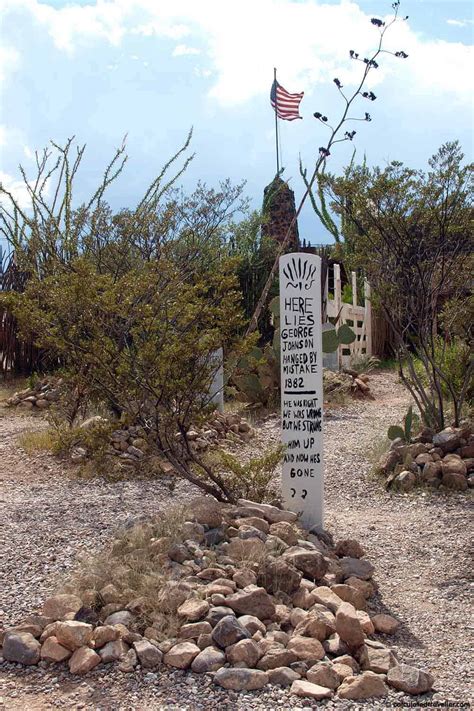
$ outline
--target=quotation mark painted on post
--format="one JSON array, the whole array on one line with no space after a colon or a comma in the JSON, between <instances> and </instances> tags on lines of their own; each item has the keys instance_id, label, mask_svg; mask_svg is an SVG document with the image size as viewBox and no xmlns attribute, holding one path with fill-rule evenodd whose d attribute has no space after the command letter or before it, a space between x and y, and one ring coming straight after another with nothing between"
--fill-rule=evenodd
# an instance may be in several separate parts
<instances>
[{"instance_id":1,"label":"quotation mark painted on post","mask_svg":"<svg viewBox=\"0 0 474 711\"><path fill-rule=\"evenodd\" d=\"M306 497L308 493L306 489L303 489L301 493L301 498L304 500ZM296 489L292 488L290 489L291 493L291 498L294 498L296 495Z\"/></svg>"}]
</instances>

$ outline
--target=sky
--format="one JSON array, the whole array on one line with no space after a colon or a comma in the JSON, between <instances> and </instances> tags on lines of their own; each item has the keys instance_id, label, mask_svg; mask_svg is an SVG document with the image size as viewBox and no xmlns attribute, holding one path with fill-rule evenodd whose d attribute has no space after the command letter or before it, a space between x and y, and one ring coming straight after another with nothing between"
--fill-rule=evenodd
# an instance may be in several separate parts
<instances>
[{"instance_id":1,"label":"sky","mask_svg":"<svg viewBox=\"0 0 474 711\"><path fill-rule=\"evenodd\" d=\"M378 40L377 28L370 23L371 17L388 18L392 12L390 0L199 0L0 0L0 181L28 207L27 193L20 183L19 163L33 179L36 153L53 140L61 145L72 135L87 148L76 186L78 204L93 193L110 158L127 133L128 166L107 194L113 208L134 207L165 162L183 143L192 126L194 159L180 182L190 192L200 179L212 187L228 177L235 183L246 180L245 192L254 208L260 208L264 188L275 175L274 116L268 99L275 66L279 81L289 92L305 92L300 108L303 120L280 122L283 173L299 200L305 190L298 170L299 156L310 171L329 130L312 117L317 110L337 122L344 106L333 80L338 76L348 94L353 91L364 65L349 58L350 48L366 57ZM366 87L378 96L372 103L358 96L354 116L370 112L373 121L347 124L347 130L357 129L353 144L339 143L333 150L326 169L338 173L350 161L354 147L358 159L382 166L395 159L415 168L425 168L428 159L444 141L459 139L468 160L473 158L474 4L469 0L401 0L400 17L410 16L388 30L384 47L391 51L406 51L407 60L384 54ZM313 244L332 241L308 206L300 218L300 235Z\"/></svg>"}]
</instances>

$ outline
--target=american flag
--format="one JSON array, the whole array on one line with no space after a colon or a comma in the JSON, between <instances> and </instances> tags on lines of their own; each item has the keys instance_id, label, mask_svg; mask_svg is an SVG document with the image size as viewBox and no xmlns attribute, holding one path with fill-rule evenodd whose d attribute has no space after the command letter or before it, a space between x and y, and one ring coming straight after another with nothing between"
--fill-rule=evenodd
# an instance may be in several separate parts
<instances>
[{"instance_id":1,"label":"american flag","mask_svg":"<svg viewBox=\"0 0 474 711\"><path fill-rule=\"evenodd\" d=\"M271 104L275 110L278 118L291 121L295 119L301 119L302 117L299 113L299 105L304 95L304 92L291 94L291 93L287 92L275 79L272 85L270 96Z\"/></svg>"}]
</instances>

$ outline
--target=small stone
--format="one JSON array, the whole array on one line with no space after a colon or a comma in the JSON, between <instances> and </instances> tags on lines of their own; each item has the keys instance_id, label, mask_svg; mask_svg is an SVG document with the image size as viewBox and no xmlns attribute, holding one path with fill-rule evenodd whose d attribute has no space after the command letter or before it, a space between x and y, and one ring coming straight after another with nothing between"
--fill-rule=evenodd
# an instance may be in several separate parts
<instances>
[{"instance_id":1,"label":"small stone","mask_svg":"<svg viewBox=\"0 0 474 711\"><path fill-rule=\"evenodd\" d=\"M155 669L160 665L163 659L163 654L158 648L147 640L142 639L133 643L134 648L141 666L147 669Z\"/></svg>"},{"instance_id":2,"label":"small stone","mask_svg":"<svg viewBox=\"0 0 474 711\"><path fill-rule=\"evenodd\" d=\"M287 647L288 651L293 651L298 660L309 661L316 661L322 659L325 655L324 649L321 643L318 639L299 636L294 636L289 640Z\"/></svg>"},{"instance_id":3,"label":"small stone","mask_svg":"<svg viewBox=\"0 0 474 711\"><path fill-rule=\"evenodd\" d=\"M352 667L346 664L340 663L333 663L333 671L337 674L339 679L340 684L345 678L349 677L354 676L354 671Z\"/></svg>"},{"instance_id":4,"label":"small stone","mask_svg":"<svg viewBox=\"0 0 474 711\"><path fill-rule=\"evenodd\" d=\"M398 474L395 478L395 482L402 491L407 492L411 491L414 487L416 483L416 477L415 473L409 470L405 470Z\"/></svg>"},{"instance_id":5,"label":"small stone","mask_svg":"<svg viewBox=\"0 0 474 711\"><path fill-rule=\"evenodd\" d=\"M366 610L366 601L365 597L361 591L347 584L335 584L330 589L344 601L350 603L358 610Z\"/></svg>"},{"instance_id":6,"label":"small stone","mask_svg":"<svg viewBox=\"0 0 474 711\"><path fill-rule=\"evenodd\" d=\"M328 631L325 621L316 615L311 613L296 626L294 631L295 635L315 638L322 642L326 639Z\"/></svg>"},{"instance_id":7,"label":"small stone","mask_svg":"<svg viewBox=\"0 0 474 711\"><path fill-rule=\"evenodd\" d=\"M464 491L468 488L468 483L467 478L464 474L457 472L444 470L443 474L442 483L447 488L455 490Z\"/></svg>"},{"instance_id":8,"label":"small stone","mask_svg":"<svg viewBox=\"0 0 474 711\"><path fill-rule=\"evenodd\" d=\"M432 688L434 681L434 677L430 674L414 667L404 664L400 664L389 669L387 676L387 681L390 686L410 694L414 695L426 693Z\"/></svg>"},{"instance_id":9,"label":"small stone","mask_svg":"<svg viewBox=\"0 0 474 711\"><path fill-rule=\"evenodd\" d=\"M354 576L345 579L345 584L357 589L364 595L365 599L370 598L374 593L374 587L372 583Z\"/></svg>"},{"instance_id":10,"label":"small stone","mask_svg":"<svg viewBox=\"0 0 474 711\"><path fill-rule=\"evenodd\" d=\"M264 519L259 517L246 517L235 520L235 524L237 527L246 526L250 526L259 530L266 534L268 534L270 530L270 526L268 522Z\"/></svg>"},{"instance_id":11,"label":"small stone","mask_svg":"<svg viewBox=\"0 0 474 711\"><path fill-rule=\"evenodd\" d=\"M391 635L395 633L400 626L400 622L391 616L382 612L381 614L374 615L371 619L373 624L376 631L384 634Z\"/></svg>"},{"instance_id":12,"label":"small stone","mask_svg":"<svg viewBox=\"0 0 474 711\"><path fill-rule=\"evenodd\" d=\"M226 649L226 655L227 659L230 663L235 664L242 662L248 667L254 667L259 659L262 655L258 645L253 639L244 639L231 646Z\"/></svg>"},{"instance_id":13,"label":"small stone","mask_svg":"<svg viewBox=\"0 0 474 711\"><path fill-rule=\"evenodd\" d=\"M217 623L212 632L212 639L220 648L225 648L242 640L250 638L250 632L240 624L236 617L232 615L229 615L224 617Z\"/></svg>"},{"instance_id":14,"label":"small stone","mask_svg":"<svg viewBox=\"0 0 474 711\"><path fill-rule=\"evenodd\" d=\"M298 589L302 575L295 567L287 562L282 558L274 558L269 556L259 567L257 583L268 591L267 592L273 595L281 591L287 594L290 594ZM276 525L284 525L282 524L273 524Z\"/></svg>"},{"instance_id":15,"label":"small stone","mask_svg":"<svg viewBox=\"0 0 474 711\"><path fill-rule=\"evenodd\" d=\"M369 671L367 671L358 676L353 676L345 678L338 690L338 697L345 699L357 700L375 697L385 697L388 693L388 689L381 676Z\"/></svg>"},{"instance_id":16,"label":"small stone","mask_svg":"<svg viewBox=\"0 0 474 711\"><path fill-rule=\"evenodd\" d=\"M177 609L178 615L192 622L200 620L206 615L209 610L209 604L207 601L194 598L189 598Z\"/></svg>"},{"instance_id":17,"label":"small stone","mask_svg":"<svg viewBox=\"0 0 474 711\"><path fill-rule=\"evenodd\" d=\"M70 594L59 594L50 598L49 598L44 602L42 614L55 620L62 620L66 614L71 613L69 612L76 613L83 605L82 601L78 596Z\"/></svg>"},{"instance_id":18,"label":"small stone","mask_svg":"<svg viewBox=\"0 0 474 711\"><path fill-rule=\"evenodd\" d=\"M180 669L184 669L188 668L194 659L201 651L196 644L188 642L175 644L164 656L164 662L169 665Z\"/></svg>"},{"instance_id":19,"label":"small stone","mask_svg":"<svg viewBox=\"0 0 474 711\"><path fill-rule=\"evenodd\" d=\"M58 663L68 659L71 655L71 651L65 647L59 644L55 636L50 636L45 641L41 649L41 659L45 660L45 661Z\"/></svg>"},{"instance_id":20,"label":"small stone","mask_svg":"<svg viewBox=\"0 0 474 711\"><path fill-rule=\"evenodd\" d=\"M340 677L334 670L331 663L326 662L319 662L309 669L306 676L309 682L327 688L335 690L340 684Z\"/></svg>"},{"instance_id":21,"label":"small stone","mask_svg":"<svg viewBox=\"0 0 474 711\"><path fill-rule=\"evenodd\" d=\"M290 686L292 683L300 678L300 674L289 667L283 666L268 670L268 675L270 683L276 685L284 687Z\"/></svg>"},{"instance_id":22,"label":"small stone","mask_svg":"<svg viewBox=\"0 0 474 711\"><path fill-rule=\"evenodd\" d=\"M285 542L289 546L296 546L298 542L298 537L294 528L290 523L286 522L278 522L272 524L269 529L271 534L277 537Z\"/></svg>"},{"instance_id":23,"label":"small stone","mask_svg":"<svg viewBox=\"0 0 474 711\"><path fill-rule=\"evenodd\" d=\"M362 610L356 610L357 616L361 624L363 632L367 635L371 635L375 633L375 629L371 619L366 611Z\"/></svg>"},{"instance_id":24,"label":"small stone","mask_svg":"<svg viewBox=\"0 0 474 711\"><path fill-rule=\"evenodd\" d=\"M192 500L189 506L190 511L192 511L192 518L200 524L212 528L216 528L221 525L223 518L221 508L218 502L211 497L201 496Z\"/></svg>"},{"instance_id":25,"label":"small stone","mask_svg":"<svg viewBox=\"0 0 474 711\"><path fill-rule=\"evenodd\" d=\"M192 671L198 673L205 673L213 671L216 671L224 665L226 660L224 652L212 646L208 646L200 652L194 659L191 665Z\"/></svg>"},{"instance_id":26,"label":"small stone","mask_svg":"<svg viewBox=\"0 0 474 711\"><path fill-rule=\"evenodd\" d=\"M350 651L348 646L340 637L337 633L333 634L324 641L323 646L327 653L333 655L338 656L346 654Z\"/></svg>"},{"instance_id":27,"label":"small stone","mask_svg":"<svg viewBox=\"0 0 474 711\"><path fill-rule=\"evenodd\" d=\"M72 674L82 675L87 673L97 666L101 661L100 656L93 650L87 647L80 647L73 653L69 661L69 669Z\"/></svg>"},{"instance_id":28,"label":"small stone","mask_svg":"<svg viewBox=\"0 0 474 711\"><path fill-rule=\"evenodd\" d=\"M297 696L311 698L318 700L327 699L333 697L333 692L332 690L304 680L295 680L291 686L290 693Z\"/></svg>"},{"instance_id":29,"label":"small stone","mask_svg":"<svg viewBox=\"0 0 474 711\"><path fill-rule=\"evenodd\" d=\"M265 543L259 538L252 537L247 539L237 538L232 538L230 542L227 545L227 555L233 559L246 561L250 559L258 559L263 557L265 550Z\"/></svg>"},{"instance_id":30,"label":"small stone","mask_svg":"<svg viewBox=\"0 0 474 711\"><path fill-rule=\"evenodd\" d=\"M233 668L221 668L216 673L214 677L214 682L227 689L238 690L253 690L262 688L268 683L269 679L268 675L262 671L253 669Z\"/></svg>"},{"instance_id":31,"label":"small stone","mask_svg":"<svg viewBox=\"0 0 474 711\"><path fill-rule=\"evenodd\" d=\"M25 665L36 665L40 659L41 644L35 639L31 633L25 632L18 632L7 630L4 636L2 654L3 658L7 661L19 663Z\"/></svg>"},{"instance_id":32,"label":"small stone","mask_svg":"<svg viewBox=\"0 0 474 711\"><path fill-rule=\"evenodd\" d=\"M198 647L202 650L210 646L212 646L213 643L211 634L201 634L197 639L196 643L197 643Z\"/></svg>"},{"instance_id":33,"label":"small stone","mask_svg":"<svg viewBox=\"0 0 474 711\"><path fill-rule=\"evenodd\" d=\"M204 620L211 624L211 626L215 626L219 620L226 616L234 614L234 611L229 607L224 605L220 606L217 606L210 608L209 612Z\"/></svg>"},{"instance_id":34,"label":"small stone","mask_svg":"<svg viewBox=\"0 0 474 711\"><path fill-rule=\"evenodd\" d=\"M71 621L60 622L56 625L54 633L59 643L72 651L88 645L92 638L93 629L92 625L85 623L71 620Z\"/></svg>"}]
</instances>

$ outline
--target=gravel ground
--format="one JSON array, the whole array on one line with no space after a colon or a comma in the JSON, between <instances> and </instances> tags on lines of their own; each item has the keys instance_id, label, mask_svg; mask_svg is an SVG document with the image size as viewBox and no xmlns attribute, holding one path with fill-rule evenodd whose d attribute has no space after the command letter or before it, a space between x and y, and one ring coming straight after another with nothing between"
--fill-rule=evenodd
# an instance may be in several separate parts
<instances>
[{"instance_id":1,"label":"gravel ground","mask_svg":"<svg viewBox=\"0 0 474 711\"><path fill-rule=\"evenodd\" d=\"M419 491L409 494L387 494L370 473L374 453L389 425L399 421L407 408L407 396L392 373L376 373L370 381L375 401L357 401L331 411L327 420L325 446L326 472L326 526L337 537L356 537L365 545L368 557L375 565L379 592L371 607L375 611L386 611L404 622L395 636L386 639L397 651L401 661L428 669L437 677L434 692L423 699L435 708L447 702L458 708L472 700L469 686L473 673L469 652L473 647L473 625L469 621L469 594L474 584L467 578L472 570L469 548L473 517L467 494ZM2 588L0 622L10 625L38 607L44 598L55 591L76 563L77 555L97 549L130 517L154 513L171 502L184 501L193 494L188 485L178 485L172 495L164 482L144 480L109 483L100 480L81 481L48 454L27 455L18 445L17 438L22 432L43 426L41 420L0 410L1 549L0 557ZM0 663L0 705L8 709L89 709L114 711L160 709L263 709L302 708L312 705L276 689L241 694L213 688L210 679L177 671L126 674L98 668L84 679L73 678L62 669L20 668ZM341 701L318 702L327 709L388 708L416 703L413 698L391 692L389 699L358 704ZM257 439L241 452L243 457L278 440L278 417L271 416L259 424Z\"/></svg>"}]
</instances>

